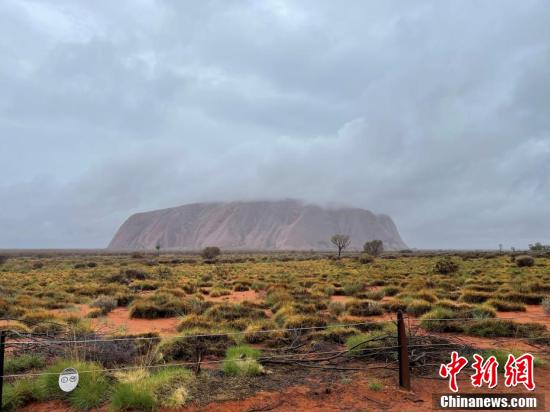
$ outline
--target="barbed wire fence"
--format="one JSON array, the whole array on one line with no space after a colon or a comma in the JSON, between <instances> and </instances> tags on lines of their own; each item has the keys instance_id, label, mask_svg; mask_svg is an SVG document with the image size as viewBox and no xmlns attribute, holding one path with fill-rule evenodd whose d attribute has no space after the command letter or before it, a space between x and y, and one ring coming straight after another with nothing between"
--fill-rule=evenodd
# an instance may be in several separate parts
<instances>
[{"instance_id":1,"label":"barbed wire fence","mask_svg":"<svg viewBox=\"0 0 550 412\"><path fill-rule=\"evenodd\" d=\"M411 376L431 379L435 368L448 359L450 351L459 351L467 356L484 349L475 347L475 342L456 334L432 333L420 327L420 322L476 322L484 319L474 318L440 318L420 319L409 317L398 311L396 319L382 320L370 320L352 323L337 323L318 326L256 330L254 334L282 333L294 337L289 346L269 349L273 353L256 358L261 364L292 365L303 368L329 369L343 371L362 371L380 368L398 371L400 387L411 390ZM137 336L115 336L95 334L88 336L71 336L64 339L44 333L28 333L9 329L0 331L0 411L2 403L1 395L4 381L59 374L55 372L4 373L4 362L6 350L11 354L19 352L27 353L38 352L54 357L80 353L101 361L105 373L143 369L157 369L171 367L188 367L200 373L202 365L221 365L225 360L204 358L210 345L215 344L216 339L227 338L243 335L248 331L236 331L216 333L183 334L164 337L152 334ZM307 344L297 342L301 336L306 338L308 333L333 328L352 328L371 327L376 324L394 324L397 332L378 335L341 350L302 350ZM152 349L155 343L167 338L190 341L191 352L186 355L195 359L182 362L169 362L155 363L152 357L137 365L130 364L138 355L145 357ZM532 337L490 338L493 349L510 342L526 344L540 355L550 355L550 335ZM367 367L343 366L357 359L371 364ZM520 319L515 317L499 317L494 321ZM93 373L98 370L80 370L79 374ZM522 318L543 318L546 316L526 315ZM249 359L234 359L237 363Z\"/></svg>"}]
</instances>

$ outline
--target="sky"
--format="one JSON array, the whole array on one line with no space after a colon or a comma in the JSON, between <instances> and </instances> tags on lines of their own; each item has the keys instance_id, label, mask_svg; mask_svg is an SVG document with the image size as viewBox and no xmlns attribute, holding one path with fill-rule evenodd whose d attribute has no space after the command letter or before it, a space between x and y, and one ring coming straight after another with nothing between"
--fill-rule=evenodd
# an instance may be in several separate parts
<instances>
[{"instance_id":1,"label":"sky","mask_svg":"<svg viewBox=\"0 0 550 412\"><path fill-rule=\"evenodd\" d=\"M208 1L154 1L148 0L50 1L0 0L0 248L105 248L119 225L132 213L195 202L295 198L322 205L359 207L392 216L405 242L413 248L525 248L532 242L550 243L550 3L543 1L324 1L320 0Z\"/></svg>"}]
</instances>

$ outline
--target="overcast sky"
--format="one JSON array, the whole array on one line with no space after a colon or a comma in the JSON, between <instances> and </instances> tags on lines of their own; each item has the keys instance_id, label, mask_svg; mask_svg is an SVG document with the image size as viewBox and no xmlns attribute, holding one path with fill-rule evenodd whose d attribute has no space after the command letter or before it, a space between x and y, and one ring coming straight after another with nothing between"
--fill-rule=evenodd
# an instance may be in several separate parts
<instances>
[{"instance_id":1,"label":"overcast sky","mask_svg":"<svg viewBox=\"0 0 550 412\"><path fill-rule=\"evenodd\" d=\"M300 198L310 202L361 207L392 216L407 245L420 248L470 248L525 247L534 240L550 243L550 3L546 1L258 1L44 1L0 0L0 248L50 248L105 247L120 224L133 212L168 207L197 201Z\"/></svg>"}]
</instances>

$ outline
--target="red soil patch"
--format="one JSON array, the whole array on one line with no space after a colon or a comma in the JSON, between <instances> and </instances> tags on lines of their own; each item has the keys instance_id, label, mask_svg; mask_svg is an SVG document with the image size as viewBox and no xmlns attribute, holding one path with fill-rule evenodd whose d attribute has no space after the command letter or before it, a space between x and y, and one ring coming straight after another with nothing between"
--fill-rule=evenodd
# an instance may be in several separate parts
<instances>
[{"instance_id":1,"label":"red soil patch","mask_svg":"<svg viewBox=\"0 0 550 412\"><path fill-rule=\"evenodd\" d=\"M330 298L331 302L338 302L345 303L353 298L349 296L339 295L331 295Z\"/></svg>"},{"instance_id":2,"label":"red soil patch","mask_svg":"<svg viewBox=\"0 0 550 412\"><path fill-rule=\"evenodd\" d=\"M432 393L449 393L448 382L442 379L424 379L412 376L412 392L402 390L396 386L397 377L394 373L385 377L378 377L368 372L361 372L353 375L347 384L336 378L332 384L313 379L305 381L304 385L291 387L279 392L260 392L248 398L241 400L211 403L203 407L190 406L181 410L188 411L274 411L335 411L339 410L356 411L417 411L432 410ZM544 394L547 398L550 391L550 373L548 369L537 368L535 373L536 387L534 394ZM459 383L460 393L488 393L487 388L475 388L471 386L467 374L462 374ZM514 388L507 388L501 383L496 392L503 393L529 393L522 386ZM375 392L369 389L369 385L375 379L382 383L384 387L380 392ZM163 409L167 412L171 409Z\"/></svg>"},{"instance_id":3,"label":"red soil patch","mask_svg":"<svg viewBox=\"0 0 550 412\"><path fill-rule=\"evenodd\" d=\"M33 403L22 408L18 411L25 412L70 412L75 411L70 406L62 401L58 400L53 400L55 401L50 401L37 403Z\"/></svg>"},{"instance_id":4,"label":"red soil patch","mask_svg":"<svg viewBox=\"0 0 550 412\"><path fill-rule=\"evenodd\" d=\"M526 305L526 312L519 311L511 312L497 312L497 318L504 319L509 319L519 323L539 323L544 324L550 331L550 316L546 315L541 305Z\"/></svg>"},{"instance_id":5,"label":"red soil patch","mask_svg":"<svg viewBox=\"0 0 550 412\"><path fill-rule=\"evenodd\" d=\"M205 296L205 300L215 302L223 302L238 303L246 301L255 302L259 302L263 300L263 296L257 293L253 290L249 290L247 291L235 291L228 295L222 296L217 297Z\"/></svg>"},{"instance_id":6,"label":"red soil patch","mask_svg":"<svg viewBox=\"0 0 550 412\"><path fill-rule=\"evenodd\" d=\"M176 327L178 323L178 318L174 317L170 318L148 319L129 318L129 309L125 308L116 308L105 317L103 318L92 319L92 325L95 330L105 333L111 333L119 331L124 333L135 334L153 332L157 332L161 335L176 334Z\"/></svg>"}]
</instances>

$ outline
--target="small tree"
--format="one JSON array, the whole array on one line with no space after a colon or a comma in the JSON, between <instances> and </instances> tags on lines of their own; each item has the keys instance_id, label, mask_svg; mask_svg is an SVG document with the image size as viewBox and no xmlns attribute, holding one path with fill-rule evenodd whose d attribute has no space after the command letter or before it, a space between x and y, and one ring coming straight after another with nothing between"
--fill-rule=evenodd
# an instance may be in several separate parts
<instances>
[{"instance_id":1,"label":"small tree","mask_svg":"<svg viewBox=\"0 0 550 412\"><path fill-rule=\"evenodd\" d=\"M202 250L201 255L201 257L205 260L212 260L216 258L216 257L220 255L221 251L219 247L211 246L210 247L206 247Z\"/></svg>"},{"instance_id":2,"label":"small tree","mask_svg":"<svg viewBox=\"0 0 550 412\"><path fill-rule=\"evenodd\" d=\"M338 258L340 258L341 254L342 251L348 247L351 242L351 238L347 235L341 234L336 234L331 237L331 243L335 245L338 251Z\"/></svg>"},{"instance_id":3,"label":"small tree","mask_svg":"<svg viewBox=\"0 0 550 412\"><path fill-rule=\"evenodd\" d=\"M155 247L155 248L157 251L157 256L160 256L160 251L161 247L160 243L157 243Z\"/></svg>"},{"instance_id":4,"label":"small tree","mask_svg":"<svg viewBox=\"0 0 550 412\"><path fill-rule=\"evenodd\" d=\"M384 250L383 241L381 240L371 240L373 241L368 241L365 243L363 248L365 253L366 253L372 256L379 256Z\"/></svg>"}]
</instances>

